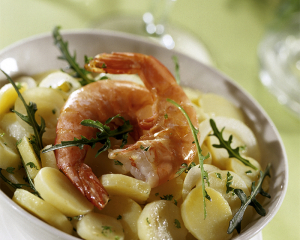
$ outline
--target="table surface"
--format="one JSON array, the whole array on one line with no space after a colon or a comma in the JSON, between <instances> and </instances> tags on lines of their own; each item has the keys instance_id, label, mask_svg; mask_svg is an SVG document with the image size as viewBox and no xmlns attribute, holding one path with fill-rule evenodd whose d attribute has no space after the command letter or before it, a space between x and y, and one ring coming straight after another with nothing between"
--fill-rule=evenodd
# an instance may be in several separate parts
<instances>
[{"instance_id":1,"label":"table surface","mask_svg":"<svg viewBox=\"0 0 300 240\"><path fill-rule=\"evenodd\" d=\"M289 165L289 185L285 199L275 218L262 230L263 240L300 239L300 186L298 182L298 173L300 169L300 120L278 103L274 96L269 93L261 84L258 76L259 64L257 56L257 47L266 29L274 17L277 7L277 1L253 1L221 0L207 1L203 0L191 1L178 0L173 6L169 18L169 23L187 31L204 44L211 57L214 67L221 71L230 77L255 98L265 110L276 126L284 143L287 153ZM13 43L24 38L37 34L50 32L54 26L59 25L66 29L80 29L93 27L111 17L124 15L128 16L141 17L143 13L149 9L148 1L132 0L112 0L108 1L92 0L14 0L14 4L9 0L0 0L0 50Z\"/></svg>"}]
</instances>

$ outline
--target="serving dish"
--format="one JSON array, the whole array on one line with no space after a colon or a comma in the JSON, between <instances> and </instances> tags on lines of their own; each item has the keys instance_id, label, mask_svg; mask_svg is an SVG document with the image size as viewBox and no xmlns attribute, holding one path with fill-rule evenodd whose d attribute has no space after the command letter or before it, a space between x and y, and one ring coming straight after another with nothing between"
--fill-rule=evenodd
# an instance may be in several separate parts
<instances>
[{"instance_id":1,"label":"serving dish","mask_svg":"<svg viewBox=\"0 0 300 240\"><path fill-rule=\"evenodd\" d=\"M214 69L190 57L178 52L166 49L142 38L126 34L99 30L81 30L77 31L62 31L64 39L69 42L70 53L76 50L77 60L82 66L84 55L93 56L102 52L137 52L154 56L172 71L176 70L171 57L175 55L179 58L181 84L189 87L198 89L205 93L212 92L225 97L242 110L246 117L248 126L252 129L257 138L262 154L262 167L264 170L269 161L272 165L272 175L269 192L272 198L266 201L264 207L267 213L265 217L257 217L237 236L232 239L250 239L259 233L276 214L284 198L287 187L288 172L287 157L280 137L274 125L264 111L252 97L226 76ZM20 75L31 75L53 69L59 69L68 65L57 58L61 52L55 47L51 34L45 34L26 39L10 46L0 52L0 68L13 77ZM13 202L4 192L3 184L0 191L0 233L6 231L10 236L5 239L40 239L41 235L45 239L77 239L50 226L29 214ZM0 77L0 87L7 81L1 72Z\"/></svg>"}]
</instances>

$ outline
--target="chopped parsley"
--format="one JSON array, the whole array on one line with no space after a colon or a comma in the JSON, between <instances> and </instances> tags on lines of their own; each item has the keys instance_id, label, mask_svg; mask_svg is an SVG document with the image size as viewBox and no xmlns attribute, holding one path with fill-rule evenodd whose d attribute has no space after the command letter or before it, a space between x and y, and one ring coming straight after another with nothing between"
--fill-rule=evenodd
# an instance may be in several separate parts
<instances>
[{"instance_id":1,"label":"chopped parsley","mask_svg":"<svg viewBox=\"0 0 300 240\"><path fill-rule=\"evenodd\" d=\"M102 232L101 232L104 236L108 237L107 236L108 233L112 233L112 229L111 226L102 226Z\"/></svg>"},{"instance_id":2,"label":"chopped parsley","mask_svg":"<svg viewBox=\"0 0 300 240\"><path fill-rule=\"evenodd\" d=\"M123 164L123 163L117 160L114 160L114 164L117 165L118 165L122 166Z\"/></svg>"},{"instance_id":3,"label":"chopped parsley","mask_svg":"<svg viewBox=\"0 0 300 240\"><path fill-rule=\"evenodd\" d=\"M140 145L140 149L145 150L143 151L148 151L150 147L151 146L145 147L142 145Z\"/></svg>"},{"instance_id":4,"label":"chopped parsley","mask_svg":"<svg viewBox=\"0 0 300 240\"><path fill-rule=\"evenodd\" d=\"M180 222L176 219L175 218L174 223L176 228L181 228L181 226Z\"/></svg>"},{"instance_id":5,"label":"chopped parsley","mask_svg":"<svg viewBox=\"0 0 300 240\"><path fill-rule=\"evenodd\" d=\"M217 172L215 173L217 178L222 179L222 177L220 173Z\"/></svg>"},{"instance_id":6,"label":"chopped parsley","mask_svg":"<svg viewBox=\"0 0 300 240\"><path fill-rule=\"evenodd\" d=\"M176 173L177 176L180 176L183 172L187 173L192 167L196 166L195 162L191 162L193 163L190 163L190 165L188 165L185 163L182 164L180 168Z\"/></svg>"},{"instance_id":7,"label":"chopped parsley","mask_svg":"<svg viewBox=\"0 0 300 240\"><path fill-rule=\"evenodd\" d=\"M160 197L161 200L165 200L172 201L173 197L173 195L169 194L170 195L165 195L162 197Z\"/></svg>"},{"instance_id":8,"label":"chopped parsley","mask_svg":"<svg viewBox=\"0 0 300 240\"><path fill-rule=\"evenodd\" d=\"M8 173L14 174L14 172L15 168L13 167L7 167L6 170Z\"/></svg>"}]
</instances>

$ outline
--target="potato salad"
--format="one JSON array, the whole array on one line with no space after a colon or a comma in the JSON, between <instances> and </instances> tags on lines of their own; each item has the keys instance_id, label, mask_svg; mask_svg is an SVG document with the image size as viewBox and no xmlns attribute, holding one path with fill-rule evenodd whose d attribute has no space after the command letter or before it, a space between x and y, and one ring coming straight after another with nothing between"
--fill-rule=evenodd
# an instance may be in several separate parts
<instances>
[{"instance_id":1,"label":"potato salad","mask_svg":"<svg viewBox=\"0 0 300 240\"><path fill-rule=\"evenodd\" d=\"M70 99L81 92L87 91L88 85L103 81L110 87L126 87L129 83L136 88L135 93L143 95L148 83L140 77L138 72L133 74L124 73L120 74L110 72L110 62L106 60L103 72L86 72L93 83L83 83L80 76L57 70L50 71L31 76L22 76L3 86L0 91L0 165L1 187L12 199L16 203L31 214L59 230L82 239L140 240L159 239L172 239L227 240L238 234L248 223L252 222L256 212L262 215L266 214L252 207L253 203L262 204L269 186L268 169L262 169L260 151L257 140L253 132L247 125L247 120L242 110L223 97L212 93L206 93L183 86L178 91L187 96L188 106L192 107L187 117L191 119L191 113L195 114L196 121L191 128L187 123L184 131L194 132L197 139L190 141L191 149L197 149L190 162L180 162L172 174L170 169L174 169L174 165L164 162L155 171L141 165L141 158L154 159L151 151L163 144L163 148L155 153L155 157L159 152L165 161L175 161L162 151L167 147L172 148L171 155L177 150L170 142L178 132L171 131L167 137L160 132L155 135L164 136L151 145L147 137L153 130L148 127L151 117L147 112L150 108L138 108L136 115L140 122L126 121L132 117L121 114L111 119L97 122L85 122L87 130L93 125L99 126L97 132L111 134L106 139L91 143L92 139L103 137L98 134L76 136L66 140L58 141L59 124L63 114L70 114ZM78 173L80 179L87 171L92 173L87 181L94 181L103 191L99 197L102 202L94 203L73 177ZM58 153L58 149L76 149L71 160L66 160L62 156L65 152ZM81 162L70 165L77 155L77 149L87 149ZM172 112L161 113L160 121L167 124L171 117ZM157 104L145 98L145 106ZM132 148L137 144L136 135L142 136L137 148ZM133 149L126 161L121 156L128 154L129 149ZM98 191L91 183L87 183L91 190ZM65 124L61 131L70 132ZM143 131L135 131L143 123ZM120 130L127 128L127 132L121 134ZM78 169L84 167L86 171L81 173ZM65 169L76 169L70 173ZM66 161L70 161L67 166L63 165ZM152 174L146 177L145 171ZM169 109L172 103L167 103ZM158 89L155 94L160 95ZM168 171L168 175L161 175Z\"/></svg>"}]
</instances>

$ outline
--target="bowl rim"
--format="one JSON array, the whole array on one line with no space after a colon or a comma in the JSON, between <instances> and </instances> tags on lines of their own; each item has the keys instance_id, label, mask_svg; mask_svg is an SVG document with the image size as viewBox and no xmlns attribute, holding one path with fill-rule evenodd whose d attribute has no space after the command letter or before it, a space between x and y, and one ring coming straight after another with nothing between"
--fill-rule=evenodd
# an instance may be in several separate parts
<instances>
[{"instance_id":1,"label":"bowl rim","mask_svg":"<svg viewBox=\"0 0 300 240\"><path fill-rule=\"evenodd\" d=\"M281 148L282 156L283 163L285 167L285 175L283 181L283 185L281 185L281 193L280 197L276 200L276 204L273 209L271 209L265 217L260 226L255 232L251 231L251 234L247 234L246 236L253 236L260 232L273 218L278 211L283 201L286 194L288 183L288 163L286 151L283 142L279 133L275 125L268 115L258 102L244 89L235 82L229 77L225 74L210 66L207 66L199 61L176 50L171 50L176 54L181 55L185 55L186 58L189 58L203 65L208 69L223 78L232 85L240 90L255 106L267 121L271 127L275 134ZM83 35L89 34L103 36L107 36L125 39L130 41L137 42L144 44L149 45L163 49L166 49L155 42L149 41L148 38L131 34L107 30L93 29L72 29L70 30L61 30L61 34L64 36ZM65 239L78 239L78 238L65 233L51 226L35 217L19 206L8 197L0 188L0 201L4 201L8 205L12 204L13 209L14 209L23 216L28 218L29 217L38 225L45 227L50 230L62 235ZM0 50L0 56L13 49L29 42L34 41L41 41L47 38L51 37L51 33L43 33L41 34L37 34L15 42L8 46ZM234 237L231 239L242 239L245 232L242 231L241 234Z\"/></svg>"}]
</instances>

